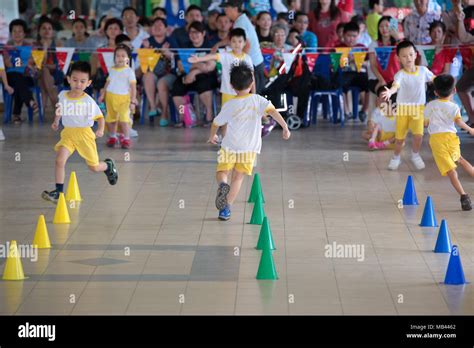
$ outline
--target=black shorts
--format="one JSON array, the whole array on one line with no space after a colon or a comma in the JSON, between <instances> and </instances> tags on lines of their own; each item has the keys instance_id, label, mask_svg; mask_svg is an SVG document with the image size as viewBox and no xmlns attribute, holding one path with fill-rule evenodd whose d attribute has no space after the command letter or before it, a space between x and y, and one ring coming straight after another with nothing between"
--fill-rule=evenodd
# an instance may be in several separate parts
<instances>
[{"instance_id":1,"label":"black shorts","mask_svg":"<svg viewBox=\"0 0 474 348\"><path fill-rule=\"evenodd\" d=\"M344 92L346 92L352 87L357 87L363 92L367 92L368 90L368 77L367 73L361 73L349 71L347 72L343 72L342 75L342 85Z\"/></svg>"},{"instance_id":2,"label":"black shorts","mask_svg":"<svg viewBox=\"0 0 474 348\"><path fill-rule=\"evenodd\" d=\"M171 96L184 96L190 91L194 91L200 94L217 88L218 84L217 80L217 76L215 72L211 73L207 73L201 74L196 75L196 79L193 83L189 84L183 84L183 77L178 77L174 83L171 92Z\"/></svg>"}]
</instances>

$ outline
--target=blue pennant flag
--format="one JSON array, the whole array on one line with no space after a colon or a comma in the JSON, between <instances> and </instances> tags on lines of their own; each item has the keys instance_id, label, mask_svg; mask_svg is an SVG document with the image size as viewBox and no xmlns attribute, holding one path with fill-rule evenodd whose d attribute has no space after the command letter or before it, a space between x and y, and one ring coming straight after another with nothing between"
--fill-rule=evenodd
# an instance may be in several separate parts
<instances>
[{"instance_id":1,"label":"blue pennant flag","mask_svg":"<svg viewBox=\"0 0 474 348\"><path fill-rule=\"evenodd\" d=\"M196 55L196 50L194 49L178 49L177 52L181 60L185 73L188 74L191 68L192 64L188 62L189 57L193 56L191 55Z\"/></svg>"},{"instance_id":2,"label":"blue pennant flag","mask_svg":"<svg viewBox=\"0 0 474 348\"><path fill-rule=\"evenodd\" d=\"M375 50L377 58L378 61L382 69L384 70L387 68L392 50L394 48L388 47L376 47Z\"/></svg>"},{"instance_id":3,"label":"blue pennant flag","mask_svg":"<svg viewBox=\"0 0 474 348\"><path fill-rule=\"evenodd\" d=\"M11 68L8 68L8 71L13 71L17 72L24 73L25 69L26 69L27 63L31 56L32 52L32 46L19 46L12 49L8 49L8 54L9 54L12 66Z\"/></svg>"}]
</instances>

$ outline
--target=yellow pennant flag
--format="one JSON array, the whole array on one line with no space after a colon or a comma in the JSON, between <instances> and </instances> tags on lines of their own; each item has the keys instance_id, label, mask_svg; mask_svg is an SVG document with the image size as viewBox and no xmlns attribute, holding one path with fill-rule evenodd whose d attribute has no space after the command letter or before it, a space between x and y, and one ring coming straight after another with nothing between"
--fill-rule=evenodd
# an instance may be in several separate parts
<instances>
[{"instance_id":1,"label":"yellow pennant flag","mask_svg":"<svg viewBox=\"0 0 474 348\"><path fill-rule=\"evenodd\" d=\"M138 52L138 57L140 64L141 71L145 74L148 70L149 64L149 58L153 55L155 50L152 48L140 48L136 51Z\"/></svg>"},{"instance_id":2,"label":"yellow pennant flag","mask_svg":"<svg viewBox=\"0 0 474 348\"><path fill-rule=\"evenodd\" d=\"M153 71L155 67L161 56L161 53L159 53L155 51L152 55L148 57L148 66L151 72L152 71Z\"/></svg>"},{"instance_id":3,"label":"yellow pennant flag","mask_svg":"<svg viewBox=\"0 0 474 348\"><path fill-rule=\"evenodd\" d=\"M360 72L362 66L365 60L367 53L368 52L352 52L356 66L358 72Z\"/></svg>"},{"instance_id":4,"label":"yellow pennant flag","mask_svg":"<svg viewBox=\"0 0 474 348\"><path fill-rule=\"evenodd\" d=\"M341 53L342 54L340 60L340 67L343 68L348 66L349 64L349 54L351 50L351 48L349 47L337 47L336 50L337 53Z\"/></svg>"},{"instance_id":5,"label":"yellow pennant flag","mask_svg":"<svg viewBox=\"0 0 474 348\"><path fill-rule=\"evenodd\" d=\"M41 70L45 55L46 52L42 50L33 50L32 52L32 56L36 66L39 70L40 68Z\"/></svg>"}]
</instances>

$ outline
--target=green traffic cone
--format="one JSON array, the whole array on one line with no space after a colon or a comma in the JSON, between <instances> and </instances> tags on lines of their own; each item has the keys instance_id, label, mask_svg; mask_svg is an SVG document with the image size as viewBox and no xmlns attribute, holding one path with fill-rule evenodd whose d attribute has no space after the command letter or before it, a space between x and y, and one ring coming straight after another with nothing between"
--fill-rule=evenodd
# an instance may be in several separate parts
<instances>
[{"instance_id":1,"label":"green traffic cone","mask_svg":"<svg viewBox=\"0 0 474 348\"><path fill-rule=\"evenodd\" d=\"M258 200L261 200L264 204L265 202L261 185L260 178L258 173L254 174L254 179L251 187L251 191L249 196L248 203L254 203Z\"/></svg>"},{"instance_id":2,"label":"green traffic cone","mask_svg":"<svg viewBox=\"0 0 474 348\"><path fill-rule=\"evenodd\" d=\"M257 274L255 279L264 280L275 280L279 279L276 269L272 254L272 251L269 249L263 249L262 253Z\"/></svg>"},{"instance_id":3,"label":"green traffic cone","mask_svg":"<svg viewBox=\"0 0 474 348\"><path fill-rule=\"evenodd\" d=\"M252 215L250 220L250 224L261 225L262 225L265 214L263 207L263 203L261 200L257 200L254 205L253 212L252 210Z\"/></svg>"},{"instance_id":4,"label":"green traffic cone","mask_svg":"<svg viewBox=\"0 0 474 348\"><path fill-rule=\"evenodd\" d=\"M265 216L263 220L263 223L260 232L258 242L256 248L257 250L261 250L266 249L275 250L275 247L270 227L268 220L269 219Z\"/></svg>"}]
</instances>

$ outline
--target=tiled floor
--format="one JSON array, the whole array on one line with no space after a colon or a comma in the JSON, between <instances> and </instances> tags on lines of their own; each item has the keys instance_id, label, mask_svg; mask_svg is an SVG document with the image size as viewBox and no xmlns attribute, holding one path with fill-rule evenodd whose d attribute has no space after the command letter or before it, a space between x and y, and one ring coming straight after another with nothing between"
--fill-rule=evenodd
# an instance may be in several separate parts
<instances>
[{"instance_id":1,"label":"tiled floor","mask_svg":"<svg viewBox=\"0 0 474 348\"><path fill-rule=\"evenodd\" d=\"M20 282L0 281L0 314L192 314L474 314L474 292L472 284L461 286L442 285L449 255L432 253L438 230L418 227L423 208L399 209L396 202L402 197L407 175L413 174L419 198L422 205L429 193L433 198L438 219L447 218L453 243L459 245L466 278L474 282L474 213L460 211L458 199L447 181L437 173L426 139L422 150L428 169L417 173L406 160L397 173L385 170L391 152L368 152L360 139L361 126L348 124L344 129L321 122L317 127L293 132L292 140L283 142L277 130L264 140L263 154L257 160L266 202L265 207L277 249L273 253L279 278L276 282L255 280L260 254L255 248L260 226L249 225L252 206L246 202L252 180L247 179L233 209L232 220L220 223L216 218L214 173L216 150L205 143L208 130L201 129L183 130L137 127L140 135L129 152L105 148L103 139L98 141L101 158L113 157L118 164L120 175L118 186L109 187L103 175L90 174L81 159L74 155L69 162L68 172L75 169L84 201L79 208L70 209L71 225L52 225L53 206L41 200L40 191L53 187L54 157L52 147L57 138L47 125L5 126L7 141L0 144L0 244L16 239L19 244L31 244L38 216L45 213L53 249L40 251L36 263L23 258L23 266L28 279ZM331 243L364 245L364 259L325 257L325 246ZM474 139L462 134L463 150L466 157L474 161ZM465 188L474 195L474 180L461 173Z\"/></svg>"}]
</instances>

